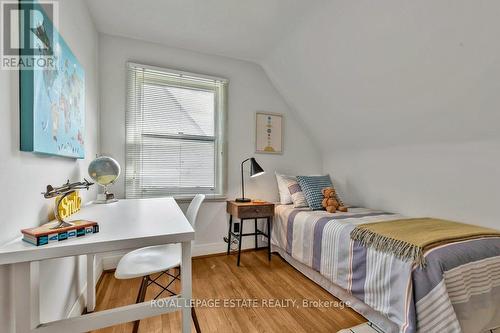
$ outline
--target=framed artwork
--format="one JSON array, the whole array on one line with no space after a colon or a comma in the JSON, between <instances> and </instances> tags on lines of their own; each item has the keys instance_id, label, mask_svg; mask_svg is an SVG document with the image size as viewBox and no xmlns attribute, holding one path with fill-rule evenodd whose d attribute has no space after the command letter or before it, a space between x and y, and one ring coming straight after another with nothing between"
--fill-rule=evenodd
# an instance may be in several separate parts
<instances>
[{"instance_id":1,"label":"framed artwork","mask_svg":"<svg viewBox=\"0 0 500 333\"><path fill-rule=\"evenodd\" d=\"M283 114L274 113L256 112L256 153L262 153L279 154L283 153Z\"/></svg>"},{"instance_id":2,"label":"framed artwork","mask_svg":"<svg viewBox=\"0 0 500 333\"><path fill-rule=\"evenodd\" d=\"M36 28L30 28L30 22L24 22L23 32L30 34L36 49L46 52L53 60L53 66L49 68L20 69L20 150L24 151L75 158L85 158L84 142L85 122L85 71L39 3L33 3L34 9L43 15L43 19Z\"/></svg>"}]
</instances>

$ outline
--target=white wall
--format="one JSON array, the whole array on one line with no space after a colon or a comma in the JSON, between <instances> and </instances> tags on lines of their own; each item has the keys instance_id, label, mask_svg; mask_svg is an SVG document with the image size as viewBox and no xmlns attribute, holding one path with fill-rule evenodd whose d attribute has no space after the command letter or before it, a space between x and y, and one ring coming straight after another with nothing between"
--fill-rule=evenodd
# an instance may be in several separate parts
<instances>
[{"instance_id":1,"label":"white wall","mask_svg":"<svg viewBox=\"0 0 500 333\"><path fill-rule=\"evenodd\" d=\"M388 211L398 212L411 216L430 216L456 220L500 229L498 206L500 193L500 141L475 141L464 143L417 145L350 151L338 151L326 157L324 167L335 176L335 183L347 202L367 207L374 207Z\"/></svg>"},{"instance_id":2,"label":"white wall","mask_svg":"<svg viewBox=\"0 0 500 333\"><path fill-rule=\"evenodd\" d=\"M321 6L306 17L303 22L270 52L263 64L266 72L287 101L293 107L321 147L324 164L323 172L329 172L340 185L342 194L356 203L414 215L431 215L451 218L500 228L499 214L495 207L499 198L500 175L498 171L500 132L500 46L498 42L500 1L485 1L473 2L466 0L425 1L369 0L352 1L335 0Z\"/></svg>"},{"instance_id":3,"label":"white wall","mask_svg":"<svg viewBox=\"0 0 500 333\"><path fill-rule=\"evenodd\" d=\"M19 236L21 228L33 227L47 221L48 214L51 209L50 202L40 194L48 183L57 185L69 179L78 180L87 175L87 166L98 151L99 106L98 102L97 51L98 43L97 34L84 1L60 1L60 32L85 69L86 99L86 129L85 136L86 159L76 161L72 159L42 156L19 151L19 105L18 72L0 70L0 109L2 121L0 123L0 183L4 192L0 205L2 216L0 220L0 244ZM41 316L42 320L52 320L65 317L82 289L85 275L85 258L69 258L62 260L54 260L43 263L41 269ZM13 328L11 303L13 291L10 287L10 267L0 266L0 332L10 332ZM85 202L95 197L96 188L88 192L82 192Z\"/></svg>"},{"instance_id":4,"label":"white wall","mask_svg":"<svg viewBox=\"0 0 500 333\"><path fill-rule=\"evenodd\" d=\"M278 198L274 171L306 174L319 172L322 164L317 147L309 138L293 114L267 78L262 68L253 63L217 56L212 56L136 40L106 35L100 35L101 99L101 151L115 157L121 165L125 166L125 86L125 63L129 61L229 78L228 106L228 198L238 197L240 189L240 161L253 155L267 172L265 175L247 181L246 193L251 197L274 201ZM225 202L208 202L203 205L198 222L194 254L223 251L224 245L222 238L227 232L227 218L225 212ZM254 119L256 110L283 113L285 121L285 139L283 155L254 154ZM112 190L120 197L124 197L124 179L122 176Z\"/></svg>"}]
</instances>

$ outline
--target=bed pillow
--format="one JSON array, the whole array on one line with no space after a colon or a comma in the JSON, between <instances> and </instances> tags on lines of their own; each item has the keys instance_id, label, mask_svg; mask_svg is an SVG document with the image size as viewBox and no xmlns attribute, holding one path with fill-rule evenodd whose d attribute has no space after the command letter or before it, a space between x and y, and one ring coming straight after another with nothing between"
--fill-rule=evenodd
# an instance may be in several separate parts
<instances>
[{"instance_id":1,"label":"bed pillow","mask_svg":"<svg viewBox=\"0 0 500 333\"><path fill-rule=\"evenodd\" d=\"M286 179L295 180L296 180L296 176L291 176L280 174L277 172L275 172L276 177L278 186L280 199L280 203L285 205L293 203L290 192L288 189L288 184L286 180Z\"/></svg>"},{"instance_id":2,"label":"bed pillow","mask_svg":"<svg viewBox=\"0 0 500 333\"><path fill-rule=\"evenodd\" d=\"M297 181L296 177L289 177L287 178L282 178L284 179L286 183L294 206L296 208L308 207L308 204L300 186Z\"/></svg>"},{"instance_id":3,"label":"bed pillow","mask_svg":"<svg viewBox=\"0 0 500 333\"><path fill-rule=\"evenodd\" d=\"M323 196L322 189L326 187L333 187L329 174L323 176L297 176L297 181L300 186L302 190L308 205L311 209L315 210L319 210L323 209L322 204Z\"/></svg>"}]
</instances>

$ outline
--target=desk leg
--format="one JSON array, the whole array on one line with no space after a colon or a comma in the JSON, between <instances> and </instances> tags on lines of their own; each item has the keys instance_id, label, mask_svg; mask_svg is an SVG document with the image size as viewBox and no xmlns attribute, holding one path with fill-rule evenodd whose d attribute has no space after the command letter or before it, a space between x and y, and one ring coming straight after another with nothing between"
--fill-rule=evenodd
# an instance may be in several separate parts
<instances>
[{"instance_id":1,"label":"desk leg","mask_svg":"<svg viewBox=\"0 0 500 333\"><path fill-rule=\"evenodd\" d=\"M86 312L89 313L93 312L95 309L96 300L95 287L95 254L88 254L87 257L87 299Z\"/></svg>"},{"instance_id":2,"label":"desk leg","mask_svg":"<svg viewBox=\"0 0 500 333\"><path fill-rule=\"evenodd\" d=\"M14 308L15 324L15 332L20 333L26 333L37 327L40 323L40 297L39 292L40 288L39 283L39 261L27 262L13 264L13 290L15 290Z\"/></svg>"},{"instance_id":3,"label":"desk leg","mask_svg":"<svg viewBox=\"0 0 500 333\"><path fill-rule=\"evenodd\" d=\"M258 248L258 233L257 235L258 230L258 226L257 219L254 219L254 227L255 237L254 235L255 239L255 250L259 249Z\"/></svg>"},{"instance_id":4,"label":"desk leg","mask_svg":"<svg viewBox=\"0 0 500 333\"><path fill-rule=\"evenodd\" d=\"M231 236L232 228L232 215L230 215L229 218L229 227L228 236L228 240L227 255L231 254L230 253L231 245Z\"/></svg>"},{"instance_id":5,"label":"desk leg","mask_svg":"<svg viewBox=\"0 0 500 333\"><path fill-rule=\"evenodd\" d=\"M270 262L271 258L271 229L272 217L268 217L267 221L267 225L268 245L268 259Z\"/></svg>"},{"instance_id":6,"label":"desk leg","mask_svg":"<svg viewBox=\"0 0 500 333\"><path fill-rule=\"evenodd\" d=\"M240 266L241 247L242 245L242 237L243 229L244 219L240 219L239 237L238 248L237 265L238 266Z\"/></svg>"},{"instance_id":7,"label":"desk leg","mask_svg":"<svg viewBox=\"0 0 500 333\"><path fill-rule=\"evenodd\" d=\"M182 333L191 333L191 309L192 287L192 280L191 263L192 259L191 254L191 240L186 242L182 242L182 250L181 273L182 271L181 280L181 296L185 303L182 306Z\"/></svg>"}]
</instances>

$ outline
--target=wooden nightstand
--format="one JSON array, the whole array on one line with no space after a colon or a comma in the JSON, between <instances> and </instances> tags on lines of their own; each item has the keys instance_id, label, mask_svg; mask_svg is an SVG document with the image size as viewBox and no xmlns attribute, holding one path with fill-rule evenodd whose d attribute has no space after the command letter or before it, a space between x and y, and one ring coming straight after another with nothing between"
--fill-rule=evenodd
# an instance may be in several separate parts
<instances>
[{"instance_id":1,"label":"wooden nightstand","mask_svg":"<svg viewBox=\"0 0 500 333\"><path fill-rule=\"evenodd\" d=\"M238 252L237 265L240 266L240 259L242 239L243 236L255 236L255 249L258 249L258 235L264 235L268 240L268 257L271 261L271 225L274 214L274 204L267 202L253 202L243 203L232 201L227 201L227 212L229 216L228 245L227 254L230 254L231 239L232 235L238 239ZM245 220L254 220L255 232L253 233L243 233L243 225ZM257 225L257 218L267 218L267 234L257 229ZM232 229L233 227L233 217L241 220L239 233L234 233Z\"/></svg>"}]
</instances>

